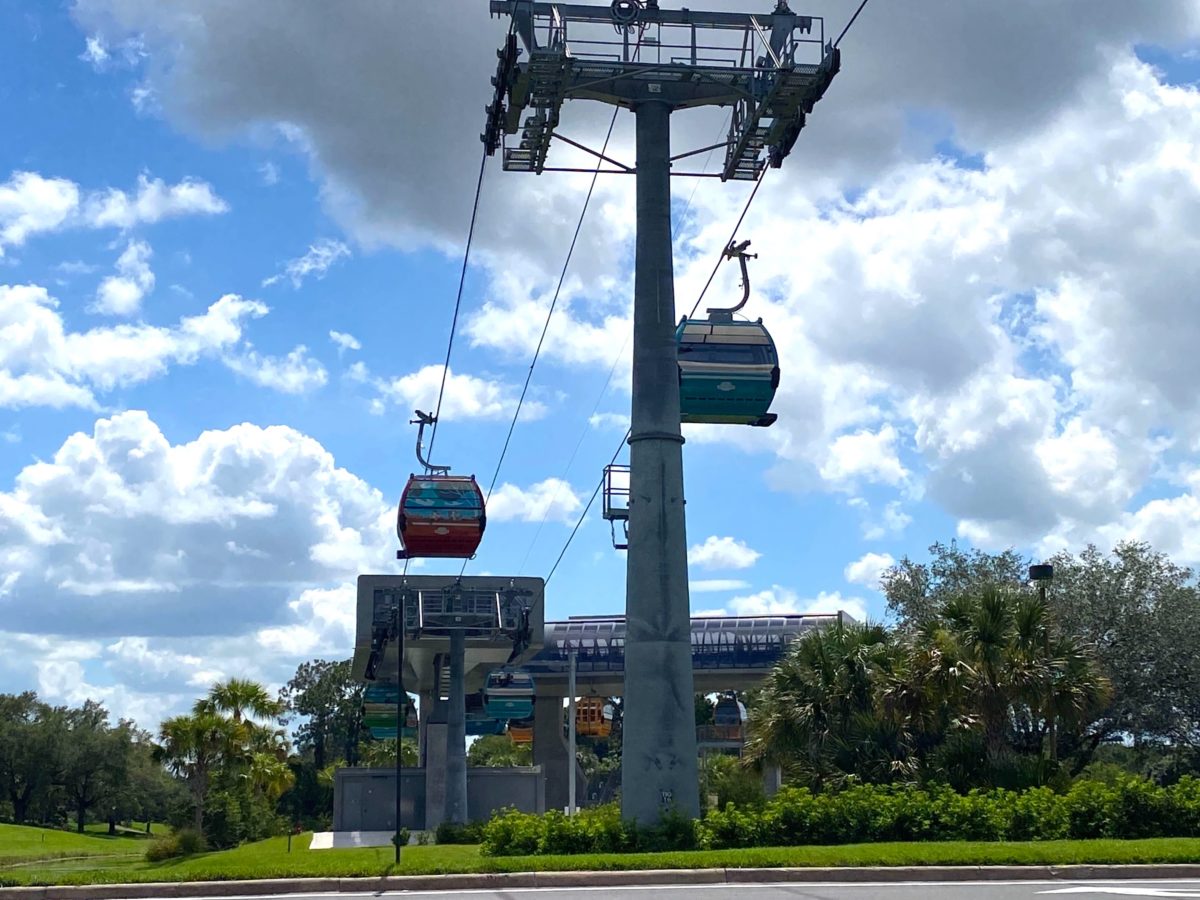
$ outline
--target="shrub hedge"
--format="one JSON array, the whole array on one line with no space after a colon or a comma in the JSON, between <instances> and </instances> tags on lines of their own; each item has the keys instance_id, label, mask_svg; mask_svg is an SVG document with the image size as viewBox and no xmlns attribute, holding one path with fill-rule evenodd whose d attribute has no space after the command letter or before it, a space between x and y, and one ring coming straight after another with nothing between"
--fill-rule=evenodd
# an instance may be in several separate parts
<instances>
[{"instance_id":1,"label":"shrub hedge","mask_svg":"<svg viewBox=\"0 0 1200 900\"><path fill-rule=\"evenodd\" d=\"M1080 780L1063 794L1044 787L1019 792L997 789L960 794L945 786L856 785L838 792L814 793L806 788L785 787L764 806L738 806L731 803L696 822L670 815L655 828L641 828L622 820L616 804L583 810L573 819L555 811L540 816L504 810L483 827L482 851L486 855L537 855L843 844L900 841L1036 841L1064 839L1178 837L1200 837L1200 779L1186 777L1167 789L1131 775L1112 784Z\"/></svg>"}]
</instances>

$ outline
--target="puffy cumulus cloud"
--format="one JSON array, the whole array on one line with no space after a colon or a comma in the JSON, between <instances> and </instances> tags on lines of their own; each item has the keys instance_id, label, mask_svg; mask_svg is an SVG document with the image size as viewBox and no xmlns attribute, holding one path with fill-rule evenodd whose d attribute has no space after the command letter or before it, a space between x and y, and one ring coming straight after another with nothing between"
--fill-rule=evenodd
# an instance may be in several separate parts
<instances>
[{"instance_id":1,"label":"puffy cumulus cloud","mask_svg":"<svg viewBox=\"0 0 1200 900\"><path fill-rule=\"evenodd\" d=\"M78 185L68 180L57 178L45 178L34 172L14 172L7 182L0 183L0 257L2 257L6 246L20 246L32 234L57 230L66 223L79 205L80 191Z\"/></svg>"},{"instance_id":2,"label":"puffy cumulus cloud","mask_svg":"<svg viewBox=\"0 0 1200 900\"><path fill-rule=\"evenodd\" d=\"M448 417L502 420L513 415L520 393L508 384L450 370L445 378L445 393L442 404L442 414ZM380 415L391 405L407 411L418 408L430 412L435 408L442 383L443 365L430 365L410 374L390 379L374 377L363 363L359 362L348 368L348 377L374 389L376 394L372 401L372 410ZM522 417L528 421L544 416L547 410L543 403L527 398L521 407Z\"/></svg>"},{"instance_id":3,"label":"puffy cumulus cloud","mask_svg":"<svg viewBox=\"0 0 1200 900\"><path fill-rule=\"evenodd\" d=\"M625 431L629 429L631 420L628 414L606 412L602 413L595 413L589 416L588 423L591 428L598 430Z\"/></svg>"},{"instance_id":4,"label":"puffy cumulus cloud","mask_svg":"<svg viewBox=\"0 0 1200 900\"><path fill-rule=\"evenodd\" d=\"M239 345L247 321L268 314L265 305L230 294L213 303L204 314L183 318L175 326L123 325L68 332L57 309L57 303L44 288L36 285L0 285L0 408L18 408L36 406L96 408L96 395L162 375L171 364L189 365L206 356L215 356Z\"/></svg>"},{"instance_id":5,"label":"puffy cumulus cloud","mask_svg":"<svg viewBox=\"0 0 1200 900\"><path fill-rule=\"evenodd\" d=\"M154 288L155 277L150 265L152 250L148 243L141 241L131 241L116 262L117 275L105 278L99 287L92 311L108 315L129 316L138 313L143 297Z\"/></svg>"},{"instance_id":6,"label":"puffy cumulus cloud","mask_svg":"<svg viewBox=\"0 0 1200 900\"><path fill-rule=\"evenodd\" d=\"M905 481L909 474L898 458L896 447L898 435L893 426L887 425L876 432L864 429L853 433L840 435L830 445L827 459L820 469L821 477L829 482L852 485L860 481L896 486Z\"/></svg>"},{"instance_id":7,"label":"puffy cumulus cloud","mask_svg":"<svg viewBox=\"0 0 1200 900\"><path fill-rule=\"evenodd\" d=\"M245 425L204 433L188 443L172 445L146 413L133 411L97 421L92 434L72 434L50 460L29 465L18 474L11 491L0 493L0 600L6 629L18 633L127 637L188 636L198 638L255 634L258 630L302 625L328 637L346 624L335 608L343 595L305 594L307 590L339 586L391 556L390 509L377 491L337 465L319 443L289 428Z\"/></svg>"},{"instance_id":8,"label":"puffy cumulus cloud","mask_svg":"<svg viewBox=\"0 0 1200 900\"><path fill-rule=\"evenodd\" d=\"M775 182L777 204L753 210L742 233L755 238L755 308L771 326L783 359L777 423L766 436L716 429L703 437L776 452L768 483L791 490L843 489L855 479L897 488L907 500L920 493L957 519L959 535L988 546L1034 543L1049 535L1076 547L1113 520L1200 436L1200 404L1192 387L1200 373L1192 347L1200 338L1191 287L1200 275L1197 160L1200 156L1200 90L1166 84L1127 50L1108 48L1106 68L1078 84L1076 96L1042 116L1037 130L996 134L978 169L941 160L897 164L851 197L824 193L819 181L802 195L785 181ZM864 506L864 531L874 539L903 527L904 511L884 519ZM712 262L699 258L684 265L681 280L691 285L707 277ZM736 211L734 200L699 197L715 222ZM697 230L689 246L709 246L725 238L717 225ZM805 265L793 265L795 235L804 233ZM715 290L733 292L735 274L719 275Z\"/></svg>"},{"instance_id":9,"label":"puffy cumulus cloud","mask_svg":"<svg viewBox=\"0 0 1200 900\"><path fill-rule=\"evenodd\" d=\"M95 228L113 227L126 230L142 224L154 224L164 219L192 215L214 215L227 212L229 207L226 201L219 197L209 183L189 178L170 186L161 179L142 174L138 179L138 186L133 194L117 189L111 189L89 196L80 210L83 223Z\"/></svg>"},{"instance_id":10,"label":"puffy cumulus cloud","mask_svg":"<svg viewBox=\"0 0 1200 900\"><path fill-rule=\"evenodd\" d=\"M861 599L854 597L845 597L839 592L820 592L816 598L803 598L794 590L778 585L752 594L736 596L722 609L702 611L699 615L765 616L772 615L831 615L844 612L856 621L865 621L867 617L866 606Z\"/></svg>"},{"instance_id":11,"label":"puffy cumulus cloud","mask_svg":"<svg viewBox=\"0 0 1200 900\"><path fill-rule=\"evenodd\" d=\"M746 569L752 567L762 554L751 548L743 541L730 537L709 536L703 543L694 545L688 549L689 565L711 570L730 569Z\"/></svg>"},{"instance_id":12,"label":"puffy cumulus cloud","mask_svg":"<svg viewBox=\"0 0 1200 900\"><path fill-rule=\"evenodd\" d=\"M259 386L290 394L301 394L310 392L324 386L328 380L328 372L319 362L308 355L307 347L299 345L284 357L261 355L248 345L240 354L224 356L223 362L228 368Z\"/></svg>"},{"instance_id":13,"label":"puffy cumulus cloud","mask_svg":"<svg viewBox=\"0 0 1200 900\"><path fill-rule=\"evenodd\" d=\"M351 254L350 247L343 242L331 239L322 239L311 245L306 253L287 262L283 268L283 272L264 279L262 283L264 287L274 285L286 277L295 289L299 289L307 278L312 277L321 279L334 264L341 259L348 258Z\"/></svg>"},{"instance_id":14,"label":"puffy cumulus cloud","mask_svg":"<svg viewBox=\"0 0 1200 900\"><path fill-rule=\"evenodd\" d=\"M869 552L865 554L857 560L847 565L844 571L844 576L847 581L874 590L878 590L883 573L895 564L895 560L890 554Z\"/></svg>"},{"instance_id":15,"label":"puffy cumulus cloud","mask_svg":"<svg viewBox=\"0 0 1200 900\"><path fill-rule=\"evenodd\" d=\"M212 215L228 211L228 206L207 183L188 178L172 186L144 174L139 177L138 188L133 196L116 188L85 195L76 182L61 178L48 178L34 172L18 171L0 185L0 256L4 255L5 247L20 246L32 235L74 227L129 229L139 224L152 224L164 218L200 214Z\"/></svg>"},{"instance_id":16,"label":"puffy cumulus cloud","mask_svg":"<svg viewBox=\"0 0 1200 900\"><path fill-rule=\"evenodd\" d=\"M574 522L577 514L583 505L583 499L568 483L558 478L550 477L525 489L505 482L493 492L488 502L488 519L494 521L511 521L532 522L555 521L567 524Z\"/></svg>"}]
</instances>

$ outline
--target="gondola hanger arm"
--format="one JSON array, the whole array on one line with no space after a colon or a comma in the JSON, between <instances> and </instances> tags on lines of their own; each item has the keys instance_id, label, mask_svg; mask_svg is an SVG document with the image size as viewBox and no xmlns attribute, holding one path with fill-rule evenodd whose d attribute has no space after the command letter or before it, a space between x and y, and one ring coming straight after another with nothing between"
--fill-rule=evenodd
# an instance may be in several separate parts
<instances>
[{"instance_id":1,"label":"gondola hanger arm","mask_svg":"<svg viewBox=\"0 0 1200 900\"><path fill-rule=\"evenodd\" d=\"M748 271L747 259L752 258L757 259L757 254L750 254L746 251L751 242L748 238L739 244L731 240L730 244L723 250L723 258L728 259L737 258L740 265L742 277L743 297L737 305L731 308L707 308L706 312L710 314L727 314L731 316L742 309L748 301L750 293L750 283Z\"/></svg>"},{"instance_id":2,"label":"gondola hanger arm","mask_svg":"<svg viewBox=\"0 0 1200 900\"><path fill-rule=\"evenodd\" d=\"M419 426L416 444L416 455L420 463L426 470L426 474L434 475L439 474L447 474L450 470L450 466L441 466L435 465L426 460L423 455L423 433L426 426L432 426L436 424L438 417L415 409L416 419L410 420L410 424L418 424Z\"/></svg>"}]
</instances>

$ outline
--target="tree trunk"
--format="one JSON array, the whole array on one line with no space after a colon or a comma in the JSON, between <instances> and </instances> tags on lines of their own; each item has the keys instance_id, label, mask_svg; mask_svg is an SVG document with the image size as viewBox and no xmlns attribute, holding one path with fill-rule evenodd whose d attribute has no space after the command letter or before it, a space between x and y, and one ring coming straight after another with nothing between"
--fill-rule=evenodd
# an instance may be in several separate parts
<instances>
[{"instance_id":1,"label":"tree trunk","mask_svg":"<svg viewBox=\"0 0 1200 900\"><path fill-rule=\"evenodd\" d=\"M77 832L81 834L84 833L85 820L87 807L85 803L80 799L77 803Z\"/></svg>"},{"instance_id":2,"label":"tree trunk","mask_svg":"<svg viewBox=\"0 0 1200 900\"><path fill-rule=\"evenodd\" d=\"M114 816L110 814L108 818L108 834L111 836L115 836L117 832L117 823Z\"/></svg>"},{"instance_id":3,"label":"tree trunk","mask_svg":"<svg viewBox=\"0 0 1200 900\"><path fill-rule=\"evenodd\" d=\"M23 795L17 792L13 792L10 797L13 808L15 823L19 825L25 823L28 813L29 797L28 793Z\"/></svg>"}]
</instances>

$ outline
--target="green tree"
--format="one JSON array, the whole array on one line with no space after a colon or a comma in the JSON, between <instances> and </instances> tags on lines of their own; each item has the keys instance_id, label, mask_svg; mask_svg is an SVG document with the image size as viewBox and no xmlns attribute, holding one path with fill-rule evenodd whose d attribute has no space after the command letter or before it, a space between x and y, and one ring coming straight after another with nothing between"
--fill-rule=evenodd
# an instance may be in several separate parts
<instances>
[{"instance_id":1,"label":"green tree","mask_svg":"<svg viewBox=\"0 0 1200 900\"><path fill-rule=\"evenodd\" d=\"M385 739L383 740L371 740L363 745L361 756L362 765L369 767L394 767L396 763L396 739ZM410 738L401 738L402 755L402 766L407 767L414 767L418 766L419 756L418 749L415 741Z\"/></svg>"},{"instance_id":2,"label":"green tree","mask_svg":"<svg viewBox=\"0 0 1200 900\"><path fill-rule=\"evenodd\" d=\"M26 822L32 808L48 805L52 791L61 771L65 736L64 710L52 708L41 702L33 691L16 695L0 695L0 789L12 807L14 820L19 824Z\"/></svg>"},{"instance_id":3,"label":"green tree","mask_svg":"<svg viewBox=\"0 0 1200 900\"><path fill-rule=\"evenodd\" d=\"M948 544L936 543L928 548L932 558L928 563L913 562L907 555L883 574L880 586L886 598L888 610L896 619L901 629L915 629L923 622L936 617L943 606L951 599L979 589L986 585L1017 587L1024 584L1027 578L1028 560L1010 549L997 554L989 554L976 549L962 550L954 540Z\"/></svg>"},{"instance_id":4,"label":"green tree","mask_svg":"<svg viewBox=\"0 0 1200 900\"><path fill-rule=\"evenodd\" d=\"M246 719L265 721L276 721L285 710L281 701L272 698L261 684L247 679L231 678L224 682L213 685L207 697L196 702L194 712L204 714L225 714L230 716L235 724L240 724Z\"/></svg>"},{"instance_id":5,"label":"green tree","mask_svg":"<svg viewBox=\"0 0 1200 900\"><path fill-rule=\"evenodd\" d=\"M500 767L527 766L532 764L532 746L528 744L515 744L508 735L485 735L477 738L468 748L467 759L468 766L477 767Z\"/></svg>"},{"instance_id":6,"label":"green tree","mask_svg":"<svg viewBox=\"0 0 1200 900\"><path fill-rule=\"evenodd\" d=\"M115 727L109 726L107 710L100 704L89 700L82 707L67 711L65 750L60 782L75 814L77 830L83 834L89 811L99 806L109 812L115 808L120 794L127 787L133 749L132 723L122 722ZM110 817L110 832L114 829L115 821Z\"/></svg>"},{"instance_id":7,"label":"green tree","mask_svg":"<svg viewBox=\"0 0 1200 900\"><path fill-rule=\"evenodd\" d=\"M315 660L301 665L294 676L280 692L280 699L289 711L304 718L295 730L297 749L311 753L316 770L324 769L331 758L342 758L350 765L357 765L359 742L363 735L362 722L362 706L365 684L353 678L350 660L335 662Z\"/></svg>"},{"instance_id":8,"label":"green tree","mask_svg":"<svg viewBox=\"0 0 1200 900\"><path fill-rule=\"evenodd\" d=\"M853 774L876 782L892 780L898 767L909 765L909 746L904 740L886 739L891 726L877 699L888 676L901 665L900 648L888 631L880 626L838 623L803 635L791 647L760 688L750 694L747 749L747 760L777 765L795 779L817 786L840 781Z\"/></svg>"},{"instance_id":9,"label":"green tree","mask_svg":"<svg viewBox=\"0 0 1200 900\"><path fill-rule=\"evenodd\" d=\"M206 800L213 785L213 781L227 762L240 753L238 746L238 731L231 720L209 712L199 712L192 715L175 716L164 721L160 727L156 758L185 783L191 798L195 828L202 831Z\"/></svg>"}]
</instances>

